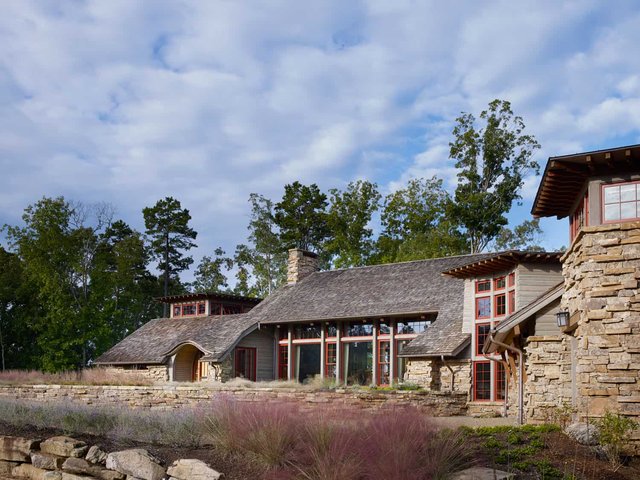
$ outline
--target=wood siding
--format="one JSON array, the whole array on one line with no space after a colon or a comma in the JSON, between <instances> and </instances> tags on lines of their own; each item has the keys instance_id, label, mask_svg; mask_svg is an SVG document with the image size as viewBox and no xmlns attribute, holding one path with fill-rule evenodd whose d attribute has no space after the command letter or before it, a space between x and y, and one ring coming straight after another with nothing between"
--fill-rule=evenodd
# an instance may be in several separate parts
<instances>
[{"instance_id":1,"label":"wood siding","mask_svg":"<svg viewBox=\"0 0 640 480\"><path fill-rule=\"evenodd\" d=\"M256 330L245 337L239 342L238 347L251 347L256 348L256 361L257 365L256 372L256 377L257 381L267 381L274 380L275 376L274 367L274 361L275 343L273 331L267 327L260 330Z\"/></svg>"},{"instance_id":2,"label":"wood siding","mask_svg":"<svg viewBox=\"0 0 640 480\"><path fill-rule=\"evenodd\" d=\"M537 312L535 322L535 336L556 336L560 335L560 329L557 325L555 313L559 310L560 304L560 300L558 299Z\"/></svg>"},{"instance_id":3,"label":"wood siding","mask_svg":"<svg viewBox=\"0 0 640 480\"><path fill-rule=\"evenodd\" d=\"M563 280L561 265L545 264L519 264L516 270L516 310L524 307L540 296L545 292Z\"/></svg>"},{"instance_id":4,"label":"wood siding","mask_svg":"<svg viewBox=\"0 0 640 480\"><path fill-rule=\"evenodd\" d=\"M475 278L464 280L464 294L463 317L463 322L462 329L463 333L473 334L475 322Z\"/></svg>"},{"instance_id":5,"label":"wood siding","mask_svg":"<svg viewBox=\"0 0 640 480\"><path fill-rule=\"evenodd\" d=\"M184 347L180 348L176 355L174 363L174 373L173 380L179 382L191 382L193 379L193 367L195 358L199 351L197 348L191 345L185 345Z\"/></svg>"}]
</instances>

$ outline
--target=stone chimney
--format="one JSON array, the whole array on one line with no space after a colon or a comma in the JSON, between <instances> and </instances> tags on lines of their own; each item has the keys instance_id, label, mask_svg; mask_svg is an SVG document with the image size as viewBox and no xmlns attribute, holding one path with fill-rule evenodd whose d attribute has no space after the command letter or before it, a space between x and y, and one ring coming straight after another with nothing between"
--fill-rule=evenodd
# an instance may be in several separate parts
<instances>
[{"instance_id":1,"label":"stone chimney","mask_svg":"<svg viewBox=\"0 0 640 480\"><path fill-rule=\"evenodd\" d=\"M288 284L295 284L310 274L319 270L318 254L300 249L295 248L288 251L289 257L288 257L287 280Z\"/></svg>"}]
</instances>

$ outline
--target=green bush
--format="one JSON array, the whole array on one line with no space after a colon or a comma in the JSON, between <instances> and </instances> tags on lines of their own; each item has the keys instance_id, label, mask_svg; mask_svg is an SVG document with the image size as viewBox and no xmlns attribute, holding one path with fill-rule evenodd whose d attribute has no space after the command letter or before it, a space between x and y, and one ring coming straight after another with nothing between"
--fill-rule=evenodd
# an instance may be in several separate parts
<instances>
[{"instance_id":1,"label":"green bush","mask_svg":"<svg viewBox=\"0 0 640 480\"><path fill-rule=\"evenodd\" d=\"M621 454L631 435L638 425L634 420L611 412L606 412L604 416L597 422L599 429L599 439L608 459L615 471L622 465L621 458Z\"/></svg>"}]
</instances>

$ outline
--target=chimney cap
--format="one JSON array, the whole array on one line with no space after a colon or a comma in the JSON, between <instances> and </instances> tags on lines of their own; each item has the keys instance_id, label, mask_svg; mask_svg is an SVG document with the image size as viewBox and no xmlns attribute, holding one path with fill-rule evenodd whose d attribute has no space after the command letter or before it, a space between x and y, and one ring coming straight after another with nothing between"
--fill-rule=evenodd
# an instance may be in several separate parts
<instances>
[{"instance_id":1,"label":"chimney cap","mask_svg":"<svg viewBox=\"0 0 640 480\"><path fill-rule=\"evenodd\" d=\"M304 256L310 257L313 258L317 258L318 254L317 253L306 250L299 248L292 248L287 251L290 253L295 252L299 252Z\"/></svg>"}]
</instances>

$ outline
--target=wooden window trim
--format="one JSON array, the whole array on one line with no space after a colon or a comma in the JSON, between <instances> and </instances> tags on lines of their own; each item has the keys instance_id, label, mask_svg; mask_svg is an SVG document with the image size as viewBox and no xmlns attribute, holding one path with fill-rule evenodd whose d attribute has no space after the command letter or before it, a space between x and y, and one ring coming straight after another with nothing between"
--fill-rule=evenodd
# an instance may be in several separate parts
<instances>
[{"instance_id":1,"label":"wooden window trim","mask_svg":"<svg viewBox=\"0 0 640 480\"><path fill-rule=\"evenodd\" d=\"M501 291L505 289L507 284L507 281L505 276L501 276L493 279L493 290L496 291ZM498 286L498 285L499 280L500 281L504 282L504 286Z\"/></svg>"},{"instance_id":2,"label":"wooden window trim","mask_svg":"<svg viewBox=\"0 0 640 480\"><path fill-rule=\"evenodd\" d=\"M488 323L480 323L476 324L475 335L475 348L474 348L476 357L477 356L481 356L483 355L482 348L479 341L480 336L479 332L479 328L488 326L489 328L489 332L483 337L485 337L485 341L486 343L486 339L489 337L491 326L491 322L486 322Z\"/></svg>"},{"instance_id":3,"label":"wooden window trim","mask_svg":"<svg viewBox=\"0 0 640 480\"><path fill-rule=\"evenodd\" d=\"M509 288L514 287L515 287L515 272L513 272L508 275L508 279L507 284Z\"/></svg>"},{"instance_id":4,"label":"wooden window trim","mask_svg":"<svg viewBox=\"0 0 640 480\"><path fill-rule=\"evenodd\" d=\"M506 370L505 365L501 362L496 363L495 374L494 389L495 401L499 401L504 400L507 392L507 388L508 384L506 376ZM499 389L500 384L503 384L503 395L499 397L500 387Z\"/></svg>"},{"instance_id":5,"label":"wooden window trim","mask_svg":"<svg viewBox=\"0 0 640 480\"><path fill-rule=\"evenodd\" d=\"M390 385L387 383L383 384L381 380L382 378L382 374L383 366L387 365L389 368L389 374L391 373L390 370L391 364L393 360L390 355L388 361L381 361L381 355L383 351L382 346L383 343L387 343L390 350L390 340L378 340L378 349L376 363L376 367L378 375L377 376L379 385Z\"/></svg>"},{"instance_id":6,"label":"wooden window trim","mask_svg":"<svg viewBox=\"0 0 640 480\"><path fill-rule=\"evenodd\" d=\"M489 294L489 296L477 297L475 300L475 317L477 320L482 319L490 319L491 317L491 310L492 306L491 297ZM490 300L489 301L489 311L490 309L489 315L484 316L480 316L479 313L479 303L481 300L485 300L486 299Z\"/></svg>"},{"instance_id":7,"label":"wooden window trim","mask_svg":"<svg viewBox=\"0 0 640 480\"><path fill-rule=\"evenodd\" d=\"M485 398L479 399L478 396L478 375L477 370L480 365L489 365L489 375L491 375L490 361L474 361L473 364L473 397L474 401L481 402L491 402L491 379L489 379L489 398Z\"/></svg>"},{"instance_id":8,"label":"wooden window trim","mask_svg":"<svg viewBox=\"0 0 640 480\"><path fill-rule=\"evenodd\" d=\"M478 294L486 294L487 292L491 292L491 280L489 279L485 279L481 280L476 280L475 283L475 293ZM490 289L486 290L479 290L480 283L481 284L485 284L488 283Z\"/></svg>"},{"instance_id":9,"label":"wooden window trim","mask_svg":"<svg viewBox=\"0 0 640 480\"><path fill-rule=\"evenodd\" d=\"M505 316L508 310L507 299L507 294L505 293L502 293L494 295L493 300L494 317L501 317ZM504 298L504 312L502 313L498 313L498 299L501 299L499 298Z\"/></svg>"}]
</instances>

